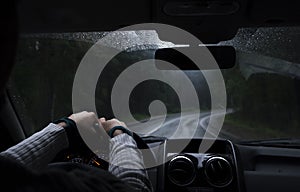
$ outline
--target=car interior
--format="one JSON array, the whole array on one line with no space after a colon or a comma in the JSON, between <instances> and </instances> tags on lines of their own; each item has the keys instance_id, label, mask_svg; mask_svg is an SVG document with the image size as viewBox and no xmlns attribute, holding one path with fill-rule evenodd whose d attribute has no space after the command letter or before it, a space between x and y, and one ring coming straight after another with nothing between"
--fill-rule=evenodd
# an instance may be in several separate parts
<instances>
[{"instance_id":1,"label":"car interior","mask_svg":"<svg viewBox=\"0 0 300 192\"><path fill-rule=\"evenodd\" d=\"M300 191L300 6L300 2L291 0L282 1L266 0L155 0L105 1L87 0L83 1L57 0L18 0L16 3L17 35L12 34L1 39L13 42L16 36L17 49L13 67L5 91L1 93L0 110L0 147L2 151L14 145L38 131L51 122L72 112L72 85L77 68L85 55L99 39L106 37L112 32L119 30L109 42L113 47L124 46L119 43L123 38L139 45L150 41L154 46L137 47L116 55L104 69L99 79L95 93L95 103L98 115L110 118L115 117L111 96L115 82L125 69L140 61L148 59L165 60L175 65L177 69L170 69L157 65L159 70L163 70L174 79L185 73L195 88L201 112L191 109L181 110L181 97L176 95L176 89L156 80L145 81L135 86L129 96L128 107L136 121L150 126L149 131L121 118L133 131L139 149L143 149L143 154L148 174L155 192L169 191L242 192L270 191L274 192L291 191ZM208 66L200 70L196 64L179 50L193 49L185 46L174 50L173 45L186 45L182 38L159 33L156 29L142 28L135 31L121 30L125 27L144 23L159 23L177 27L186 31L200 40L213 56L218 66ZM210 120L216 118L212 111L212 101L209 84L204 80L208 77L213 77L217 70L221 72L226 88L226 113L219 133L207 133ZM52 162L68 162L88 164L96 169L108 169L106 149L97 155L84 145L81 149L62 151ZM152 119L151 106L156 99L165 104L166 115L153 118L153 124L147 123ZM189 130L189 126L198 126L194 133L181 132L176 136L172 136L181 120L185 129ZM9 69L1 67L1 73L6 74ZM179 79L178 86L185 87ZM158 125L162 118L163 126ZM203 145L209 147L199 150ZM168 47L160 48L158 44Z\"/></svg>"}]
</instances>

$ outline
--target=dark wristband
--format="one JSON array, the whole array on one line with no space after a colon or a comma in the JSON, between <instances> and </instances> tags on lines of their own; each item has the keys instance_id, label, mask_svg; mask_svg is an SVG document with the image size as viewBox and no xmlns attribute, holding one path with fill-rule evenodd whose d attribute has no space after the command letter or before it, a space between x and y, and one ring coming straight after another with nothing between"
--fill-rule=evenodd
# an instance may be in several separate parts
<instances>
[{"instance_id":1,"label":"dark wristband","mask_svg":"<svg viewBox=\"0 0 300 192\"><path fill-rule=\"evenodd\" d=\"M113 135L116 130L120 130L124 133L129 134L127 135L133 136L132 132L124 127L122 126L117 126L113 127L113 128L109 130L108 134L111 138L115 137Z\"/></svg>"},{"instance_id":2,"label":"dark wristband","mask_svg":"<svg viewBox=\"0 0 300 192\"><path fill-rule=\"evenodd\" d=\"M52 123L58 124L62 122L66 123L66 126L64 128L66 132L68 139L69 143L69 147L71 148L75 148L79 146L84 144L84 142L81 137L76 125L75 121L67 117L63 117L63 118L57 120Z\"/></svg>"},{"instance_id":3,"label":"dark wristband","mask_svg":"<svg viewBox=\"0 0 300 192\"><path fill-rule=\"evenodd\" d=\"M67 117L63 117L63 118L57 120L53 122L53 123L57 124L62 122L66 123L67 126L64 128L72 128L77 130L77 127L75 121Z\"/></svg>"}]
</instances>

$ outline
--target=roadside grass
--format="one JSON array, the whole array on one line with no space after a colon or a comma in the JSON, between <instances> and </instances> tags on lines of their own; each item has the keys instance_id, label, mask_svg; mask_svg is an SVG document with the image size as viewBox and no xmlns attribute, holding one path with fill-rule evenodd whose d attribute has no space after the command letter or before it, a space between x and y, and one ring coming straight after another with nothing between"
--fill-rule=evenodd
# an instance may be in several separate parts
<instances>
[{"instance_id":1,"label":"roadside grass","mask_svg":"<svg viewBox=\"0 0 300 192\"><path fill-rule=\"evenodd\" d=\"M222 130L223 130L238 137L243 140L260 139L281 138L294 138L300 137L300 129L292 129L286 128L281 130L275 129L266 125L255 123L248 121L243 121L236 118L235 116L231 115L226 115L224 123Z\"/></svg>"}]
</instances>

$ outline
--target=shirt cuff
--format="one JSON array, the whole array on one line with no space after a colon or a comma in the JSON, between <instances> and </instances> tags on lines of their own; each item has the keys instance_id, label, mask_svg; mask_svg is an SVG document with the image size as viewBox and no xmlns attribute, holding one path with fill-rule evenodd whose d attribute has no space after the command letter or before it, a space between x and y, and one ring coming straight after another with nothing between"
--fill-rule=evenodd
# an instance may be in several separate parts
<instances>
[{"instance_id":1,"label":"shirt cuff","mask_svg":"<svg viewBox=\"0 0 300 192\"><path fill-rule=\"evenodd\" d=\"M132 144L136 146L136 143L132 136L129 135L125 133L121 133L123 134L120 134L116 136L113 137L110 141L111 141L111 145L121 144L125 144L125 145L129 144L132 145Z\"/></svg>"}]
</instances>

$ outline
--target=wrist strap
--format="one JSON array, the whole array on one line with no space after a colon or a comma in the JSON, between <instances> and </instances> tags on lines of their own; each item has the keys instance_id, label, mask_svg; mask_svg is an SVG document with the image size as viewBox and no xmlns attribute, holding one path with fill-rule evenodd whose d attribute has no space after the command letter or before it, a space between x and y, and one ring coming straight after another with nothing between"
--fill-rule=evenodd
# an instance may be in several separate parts
<instances>
[{"instance_id":1,"label":"wrist strap","mask_svg":"<svg viewBox=\"0 0 300 192\"><path fill-rule=\"evenodd\" d=\"M59 123L64 122L66 123L66 127L64 127L64 129L66 132L68 139L69 143L69 147L72 148L78 148L76 147L84 145L84 141L83 141L79 132L76 125L75 121L67 117L64 117L57 120L53 121L54 124L58 124Z\"/></svg>"},{"instance_id":2,"label":"wrist strap","mask_svg":"<svg viewBox=\"0 0 300 192\"><path fill-rule=\"evenodd\" d=\"M132 132L124 127L122 126L117 126L113 127L113 128L109 130L108 134L111 138L115 137L113 135L116 130L120 130L124 132L122 133L125 133L131 136L133 136Z\"/></svg>"},{"instance_id":3,"label":"wrist strap","mask_svg":"<svg viewBox=\"0 0 300 192\"><path fill-rule=\"evenodd\" d=\"M64 117L60 119L54 121L53 123L57 124L63 122L65 122L68 128L77 129L77 127L75 121L67 117Z\"/></svg>"}]
</instances>

